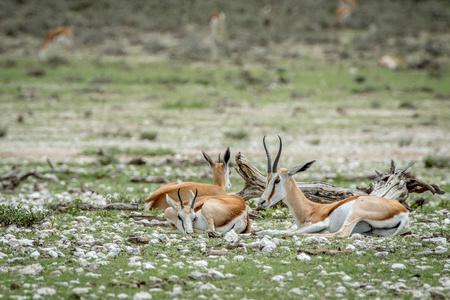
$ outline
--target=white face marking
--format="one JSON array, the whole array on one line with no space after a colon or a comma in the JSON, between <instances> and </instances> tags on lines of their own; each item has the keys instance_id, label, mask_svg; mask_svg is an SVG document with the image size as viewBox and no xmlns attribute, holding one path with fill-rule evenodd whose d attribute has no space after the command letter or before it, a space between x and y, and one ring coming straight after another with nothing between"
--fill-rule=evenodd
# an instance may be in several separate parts
<instances>
[{"instance_id":1,"label":"white face marking","mask_svg":"<svg viewBox=\"0 0 450 300\"><path fill-rule=\"evenodd\" d=\"M176 225L178 230L182 233L186 233L190 234L193 233L193 223L197 218L194 211L192 209L190 214L186 213L187 208L184 209L186 210L181 210L181 211L177 213L177 223Z\"/></svg>"},{"instance_id":2,"label":"white face marking","mask_svg":"<svg viewBox=\"0 0 450 300\"><path fill-rule=\"evenodd\" d=\"M224 165L224 171L226 175L226 177L225 190L228 191L231 189L231 184L230 180L231 172L228 167L228 165Z\"/></svg>"},{"instance_id":3,"label":"white face marking","mask_svg":"<svg viewBox=\"0 0 450 300\"><path fill-rule=\"evenodd\" d=\"M275 174L274 175L266 185L266 189L260 199L259 203L259 207L266 208L275 205L286 197L286 191L284 185L286 178L283 178L281 175Z\"/></svg>"}]
</instances>

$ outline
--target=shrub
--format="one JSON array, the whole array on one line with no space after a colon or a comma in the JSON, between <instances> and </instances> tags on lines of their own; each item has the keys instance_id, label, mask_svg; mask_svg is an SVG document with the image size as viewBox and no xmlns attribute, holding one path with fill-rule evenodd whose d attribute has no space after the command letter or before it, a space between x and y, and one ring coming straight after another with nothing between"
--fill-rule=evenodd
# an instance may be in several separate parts
<instances>
[{"instance_id":1,"label":"shrub","mask_svg":"<svg viewBox=\"0 0 450 300\"><path fill-rule=\"evenodd\" d=\"M424 158L424 164L425 168L439 168L441 169L450 167L450 157L436 156L429 155Z\"/></svg>"},{"instance_id":2,"label":"shrub","mask_svg":"<svg viewBox=\"0 0 450 300\"><path fill-rule=\"evenodd\" d=\"M242 140L248 138L248 133L242 130L238 130L240 131L232 132L225 132L224 134L226 138L234 139L235 140Z\"/></svg>"},{"instance_id":3,"label":"shrub","mask_svg":"<svg viewBox=\"0 0 450 300\"><path fill-rule=\"evenodd\" d=\"M7 131L8 131L7 127L1 126L0 127L0 138L5 137L7 135Z\"/></svg>"},{"instance_id":4,"label":"shrub","mask_svg":"<svg viewBox=\"0 0 450 300\"><path fill-rule=\"evenodd\" d=\"M157 133L155 132L142 132L140 135L140 139L145 140L156 140L157 136Z\"/></svg>"},{"instance_id":5,"label":"shrub","mask_svg":"<svg viewBox=\"0 0 450 300\"><path fill-rule=\"evenodd\" d=\"M144 44L143 48L147 53L151 54L155 54L159 53L163 51L167 48L165 44L160 41L160 39L156 38L151 38Z\"/></svg>"},{"instance_id":6,"label":"shrub","mask_svg":"<svg viewBox=\"0 0 450 300\"><path fill-rule=\"evenodd\" d=\"M20 206L22 205L15 206L11 205L7 205L1 204L0 207L0 224L4 226L15 225L19 227L29 227L35 224L40 223L47 217L52 213L46 210L40 211L35 211L31 208L27 209Z\"/></svg>"}]
</instances>

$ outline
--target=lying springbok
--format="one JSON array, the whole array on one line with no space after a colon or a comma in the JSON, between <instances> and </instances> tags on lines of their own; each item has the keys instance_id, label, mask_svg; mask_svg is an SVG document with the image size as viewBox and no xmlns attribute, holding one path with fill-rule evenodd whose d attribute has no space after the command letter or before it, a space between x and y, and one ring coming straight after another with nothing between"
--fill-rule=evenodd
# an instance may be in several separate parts
<instances>
[{"instance_id":1,"label":"lying springbok","mask_svg":"<svg viewBox=\"0 0 450 300\"><path fill-rule=\"evenodd\" d=\"M189 191L189 201L183 201L179 189L178 194L179 204L167 194L166 197L167 202L170 206L165 211L165 217L172 227L170 231L176 231L179 233L186 233L190 234L194 232L205 231L212 231L227 232L232 229L237 233L251 233L251 223L249 217L247 205L241 197L234 195L222 195L197 197L199 192L197 190L195 196L192 191Z\"/></svg>"},{"instance_id":2,"label":"lying springbok","mask_svg":"<svg viewBox=\"0 0 450 300\"><path fill-rule=\"evenodd\" d=\"M66 26L61 26L53 29L49 31L43 43L40 48L38 55L39 59L41 60L45 60L46 53L48 49L52 44L57 43L63 42L65 44L69 47L73 47L73 34L71 28Z\"/></svg>"},{"instance_id":3,"label":"lying springbok","mask_svg":"<svg viewBox=\"0 0 450 300\"><path fill-rule=\"evenodd\" d=\"M282 140L278 135L280 142L279 149L272 168L270 155L267 149L264 136L263 142L267 157L268 163L266 188L259 201L259 207L266 208L274 205L282 200L286 203L295 219L298 229L290 232L275 232L275 234L284 234L288 236L300 234L319 234L325 237L348 236L354 233L385 236L392 235L399 235L409 231L409 223L408 210L396 200L364 195L351 197L334 203L326 204L315 203L307 199L298 187L293 175L307 170L315 161L311 161L288 170L283 168L277 169L277 165L280 158L282 147Z\"/></svg>"},{"instance_id":4,"label":"lying springbok","mask_svg":"<svg viewBox=\"0 0 450 300\"><path fill-rule=\"evenodd\" d=\"M150 210L155 208L164 209L169 207L166 200L166 195L169 195L172 199L176 197L178 189L181 189L181 193L184 198L188 198L188 191L197 189L199 196L226 195L227 191L231 189L229 164L230 156L231 158L229 146L225 152L224 158L222 162L219 153L219 160L217 163L213 161L209 155L203 151L202 152L205 159L210 165L212 170L214 185L194 182L180 182L182 183L175 182L167 184L154 191L150 197L145 201L144 210Z\"/></svg>"},{"instance_id":5,"label":"lying springbok","mask_svg":"<svg viewBox=\"0 0 450 300\"><path fill-rule=\"evenodd\" d=\"M377 62L379 66L384 67L386 67L393 70L394 69L407 62L407 58L406 55L402 56L403 57L398 57L387 55L383 55L383 56L379 58Z\"/></svg>"}]
</instances>

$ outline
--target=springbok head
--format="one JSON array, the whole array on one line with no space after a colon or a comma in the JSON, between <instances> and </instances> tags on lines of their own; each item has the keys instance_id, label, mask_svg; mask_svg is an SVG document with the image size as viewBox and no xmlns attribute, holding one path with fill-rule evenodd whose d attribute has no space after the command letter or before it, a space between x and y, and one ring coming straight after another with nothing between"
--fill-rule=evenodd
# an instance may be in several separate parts
<instances>
[{"instance_id":1,"label":"springbok head","mask_svg":"<svg viewBox=\"0 0 450 300\"><path fill-rule=\"evenodd\" d=\"M168 204L172 207L177 216L177 221L176 226L179 232L186 233L190 234L194 232L193 227L193 222L195 222L197 218L194 209L195 201L197 197L198 191L196 191L195 196L192 191L189 191L189 201L187 206L185 206L181 197L179 188L177 192L178 196L180 205L177 205L176 201L171 198L167 193L166 196L166 200Z\"/></svg>"},{"instance_id":2,"label":"springbok head","mask_svg":"<svg viewBox=\"0 0 450 300\"><path fill-rule=\"evenodd\" d=\"M213 180L214 184L223 188L228 192L231 188L230 176L231 172L229 168L229 163L231 155L230 154L230 148L228 147L225 152L222 162L219 152L219 158L217 163L213 161L209 155L202 150L202 153L206 161L208 162L212 169L213 175Z\"/></svg>"},{"instance_id":3,"label":"springbok head","mask_svg":"<svg viewBox=\"0 0 450 300\"><path fill-rule=\"evenodd\" d=\"M265 142L265 136L263 137L263 143L267 158L268 162L266 184L266 188L261 197L259 201L259 207L264 208L272 206L276 204L280 201L286 198L287 192L286 185L294 174L305 171L316 161L314 160L302 165L297 166L289 170L282 168L278 169L278 163L281 155L282 149L282 140L280 136L278 136L279 140L279 150L272 166L270 155Z\"/></svg>"}]
</instances>

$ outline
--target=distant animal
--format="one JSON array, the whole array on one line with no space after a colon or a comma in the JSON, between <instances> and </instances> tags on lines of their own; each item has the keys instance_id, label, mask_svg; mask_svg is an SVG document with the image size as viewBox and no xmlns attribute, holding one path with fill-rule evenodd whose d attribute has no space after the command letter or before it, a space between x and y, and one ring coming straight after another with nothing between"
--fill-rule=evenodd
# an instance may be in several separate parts
<instances>
[{"instance_id":1,"label":"distant animal","mask_svg":"<svg viewBox=\"0 0 450 300\"><path fill-rule=\"evenodd\" d=\"M244 201L241 197L234 195L222 195L197 197L198 192L194 195L192 191L189 191L189 201L183 201L178 189L178 197L179 203L173 199L168 195L166 195L167 202L170 206L165 211L165 217L172 227L170 231L176 231L179 233L185 233L189 234L200 231L210 231L227 232L233 229L237 233L251 233L251 223L248 212L248 208Z\"/></svg>"},{"instance_id":2,"label":"distant animal","mask_svg":"<svg viewBox=\"0 0 450 300\"><path fill-rule=\"evenodd\" d=\"M345 21L343 20L349 19L352 13L356 10L358 6L356 2L356 0L339 0L339 3L334 16L334 21L335 25L341 25Z\"/></svg>"},{"instance_id":3,"label":"distant animal","mask_svg":"<svg viewBox=\"0 0 450 300\"><path fill-rule=\"evenodd\" d=\"M231 188L229 162L231 157L229 148L227 147L223 160L220 159L220 153L218 162L214 162L206 152L202 151L202 153L205 159L211 167L212 171L214 185L194 182L180 182L182 183L175 182L164 185L152 193L148 199L146 199L144 207L147 210L151 210L156 208L161 209L166 209L168 206L166 199L167 194L174 199L177 195L177 190L181 189L181 196L187 198L189 190L198 190L198 195L201 196L222 195L226 195Z\"/></svg>"},{"instance_id":4,"label":"distant animal","mask_svg":"<svg viewBox=\"0 0 450 300\"><path fill-rule=\"evenodd\" d=\"M41 60L45 60L46 53L50 47L52 45L56 43L62 43L69 47L73 47L73 33L70 27L65 26L61 26L53 29L49 31L40 48L38 55L40 59Z\"/></svg>"},{"instance_id":5,"label":"distant animal","mask_svg":"<svg viewBox=\"0 0 450 300\"><path fill-rule=\"evenodd\" d=\"M407 57L406 56L398 57L388 55L384 55L378 59L378 65L382 67L386 67L390 69L395 69L399 67L399 66L403 64L407 61Z\"/></svg>"},{"instance_id":6,"label":"distant animal","mask_svg":"<svg viewBox=\"0 0 450 300\"><path fill-rule=\"evenodd\" d=\"M282 140L279 136L279 150L272 167L271 158L266 146L264 136L263 143L268 162L266 188L259 201L259 208L267 208L283 201L289 208L299 229L292 231L279 231L274 234L282 234L286 236L307 234L312 235L320 235L325 237L346 236L356 233L367 235L378 235L382 236L399 235L409 231L409 214L407 209L397 200L365 195L355 196L331 204L321 204L313 202L306 198L297 185L293 175L307 170L315 161L311 161L303 165L297 166L291 169L277 168L282 149ZM257 234L268 234L263 231Z\"/></svg>"},{"instance_id":7,"label":"distant animal","mask_svg":"<svg viewBox=\"0 0 450 300\"><path fill-rule=\"evenodd\" d=\"M209 24L210 36L212 40L213 41L217 41L224 37L226 30L226 18L225 13L221 12L218 12L214 14L209 18Z\"/></svg>"}]
</instances>

